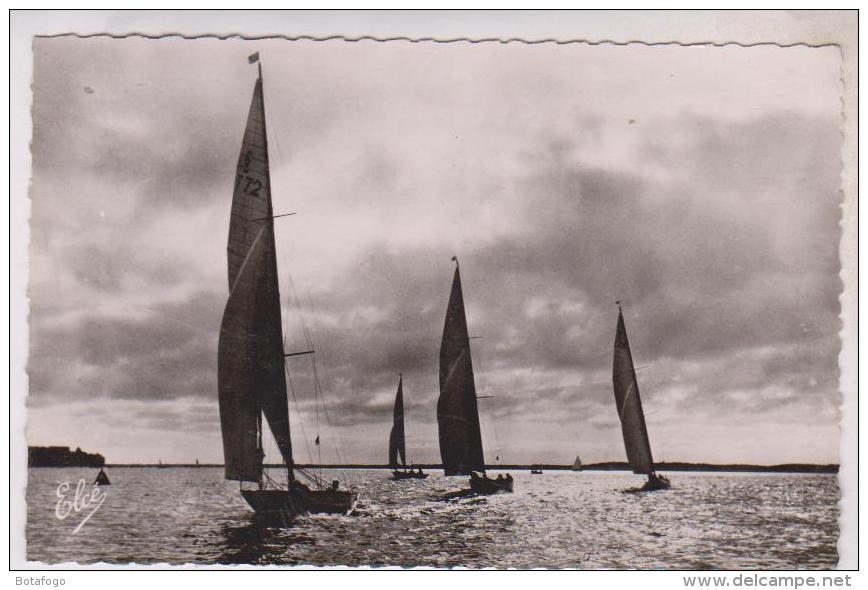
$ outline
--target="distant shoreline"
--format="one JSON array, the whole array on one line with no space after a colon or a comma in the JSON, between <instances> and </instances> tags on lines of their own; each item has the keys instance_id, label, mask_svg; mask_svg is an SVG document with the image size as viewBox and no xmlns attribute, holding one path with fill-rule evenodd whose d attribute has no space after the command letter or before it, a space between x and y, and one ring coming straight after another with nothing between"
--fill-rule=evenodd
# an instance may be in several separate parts
<instances>
[{"instance_id":1,"label":"distant shoreline","mask_svg":"<svg viewBox=\"0 0 868 590\"><path fill-rule=\"evenodd\" d=\"M838 473L839 468L838 464L804 464L800 463L768 465L728 464L714 464L675 462L667 463L657 463L657 470L661 472L736 472L759 473L807 473L830 474ZM391 466L380 464L296 464L299 469L352 469L375 470L392 470ZM492 470L501 471L507 470L520 471L540 468L544 471L572 471L573 465L545 464L522 465L514 464L504 464L487 467ZM223 467L222 464L125 464L111 464L106 464L106 468L208 468ZM632 471L626 462L604 462L584 465L581 471ZM418 464L411 467L427 470L442 470L441 464ZM267 468L280 469L283 465L271 464Z\"/></svg>"}]
</instances>

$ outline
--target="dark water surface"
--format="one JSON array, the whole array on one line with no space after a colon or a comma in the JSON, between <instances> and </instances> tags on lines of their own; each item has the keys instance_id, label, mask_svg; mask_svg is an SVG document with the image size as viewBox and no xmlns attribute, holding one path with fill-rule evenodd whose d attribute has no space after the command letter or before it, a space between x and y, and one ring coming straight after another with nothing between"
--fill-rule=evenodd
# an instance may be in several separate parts
<instances>
[{"instance_id":1,"label":"dark water surface","mask_svg":"<svg viewBox=\"0 0 868 590\"><path fill-rule=\"evenodd\" d=\"M288 529L257 527L236 485L223 479L223 468L121 468L107 470L113 485L106 487L104 503L75 535L71 533L91 509L59 519L56 514L58 485L70 481L69 500L80 477L91 484L97 470L34 468L29 469L27 543L27 559L44 562L175 564L392 565L403 566L533 568L825 569L835 567L837 555L839 489L835 475L671 473L672 490L648 494L624 494L619 491L643 482L633 474L596 472L546 472L543 476L514 471L516 493L445 501L444 493L466 487L467 479L433 473L428 479L392 482L385 471L324 472L327 480L335 476L358 490L360 500L352 516L304 516Z\"/></svg>"}]
</instances>

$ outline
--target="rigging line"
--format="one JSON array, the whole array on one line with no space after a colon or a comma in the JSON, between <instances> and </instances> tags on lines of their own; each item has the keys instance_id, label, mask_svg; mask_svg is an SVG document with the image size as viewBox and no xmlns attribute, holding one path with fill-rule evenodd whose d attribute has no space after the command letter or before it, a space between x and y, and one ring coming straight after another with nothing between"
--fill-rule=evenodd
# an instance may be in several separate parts
<instances>
[{"instance_id":1,"label":"rigging line","mask_svg":"<svg viewBox=\"0 0 868 590\"><path fill-rule=\"evenodd\" d=\"M307 436L303 417L295 391L295 387L288 364L285 359L284 364L285 374L288 382L299 426L300 426L307 456L310 463L314 463L314 457L310 447L310 442ZM292 291L286 295L289 311L291 311L293 306L294 284L293 286L292 275L289 270L289 266L284 261L283 267ZM285 322L284 327L284 351L289 335L289 327ZM301 472L310 482L316 482L315 476L303 470ZM287 259L285 249L281 248L281 257L283 261Z\"/></svg>"},{"instance_id":2,"label":"rigging line","mask_svg":"<svg viewBox=\"0 0 868 590\"><path fill-rule=\"evenodd\" d=\"M328 402L317 373L315 355L312 355L312 359L314 371L314 379L315 395L322 397L324 411L327 424L328 425L335 453L339 463L343 462L341 447L345 446L345 442L341 433L334 428L328 408ZM287 275L295 306L298 311L300 321L306 344L311 350L316 350L315 342L307 321L303 305L291 273L287 270ZM317 397L316 413L317 425L319 431L319 408L318 404L319 398ZM310 304L310 297L307 293L308 304Z\"/></svg>"},{"instance_id":3,"label":"rigging line","mask_svg":"<svg viewBox=\"0 0 868 590\"><path fill-rule=\"evenodd\" d=\"M295 283L290 273L289 278L290 286L292 293L295 306L298 312L303 334L307 345L312 349L316 349L314 345L311 333L307 325L304 308L300 297L296 288Z\"/></svg>"},{"instance_id":4,"label":"rigging line","mask_svg":"<svg viewBox=\"0 0 868 590\"><path fill-rule=\"evenodd\" d=\"M290 306L295 308L298 312L300 322L305 340L305 344L311 349L313 349L305 322L303 310L300 304L292 274L286 265L286 275L290 288L291 293L287 295ZM311 461L313 458L311 455Z\"/></svg>"},{"instance_id":5,"label":"rigging line","mask_svg":"<svg viewBox=\"0 0 868 590\"><path fill-rule=\"evenodd\" d=\"M280 118L277 114L278 110L272 109L268 111L268 119L270 124L266 130L268 137L266 137L266 144L269 148L273 148L273 156L270 160L270 164L276 164L275 168L280 169L281 165L284 161L283 155L283 151L280 140L281 133L278 131L280 128ZM265 85L263 85L263 103L276 104L268 100L264 95L265 91ZM263 108L262 117L265 119L266 114ZM271 133L267 132L270 127ZM269 189L273 188L270 183ZM274 192L272 189L272 196Z\"/></svg>"},{"instance_id":6,"label":"rigging line","mask_svg":"<svg viewBox=\"0 0 868 590\"><path fill-rule=\"evenodd\" d=\"M497 399L495 395L492 403L493 407L492 418L492 424L495 436L496 445L498 450L497 456L503 456L503 449L501 444L497 427L497 420L496 418L498 410L497 407Z\"/></svg>"},{"instance_id":7,"label":"rigging line","mask_svg":"<svg viewBox=\"0 0 868 590\"><path fill-rule=\"evenodd\" d=\"M313 483L321 488L325 487L325 482L314 473L309 470L305 468L297 467L297 469L308 481Z\"/></svg>"},{"instance_id":8,"label":"rigging line","mask_svg":"<svg viewBox=\"0 0 868 590\"><path fill-rule=\"evenodd\" d=\"M335 434L334 424L332 423L331 414L328 410L328 400L319 377L319 373L317 369L316 354L312 354L311 360L314 376L314 393L316 400L316 411L317 433L321 438L324 433L320 432L319 417L319 403L321 398L327 426L335 455L339 463L343 463L341 447L344 443L339 431L336 437ZM314 349L315 347L313 337L302 317L303 328L305 333L307 345ZM320 439L320 444L317 450L320 457L317 463L322 464L321 456L322 454L322 439Z\"/></svg>"},{"instance_id":9,"label":"rigging line","mask_svg":"<svg viewBox=\"0 0 868 590\"><path fill-rule=\"evenodd\" d=\"M298 312L306 344L313 350L313 342L306 324L302 307L300 302L292 275L287 266L286 275L289 282L291 294L290 304L294 303ZM316 436L321 439L319 419L319 407L318 378L316 375L316 369L314 363L314 368L315 410ZM296 409L299 416L299 422L302 428L302 432L310 461L313 463L313 455L310 449L303 422L298 405L297 399L293 389L293 399L296 405ZM321 441L317 446L317 464L321 465ZM320 466L320 480L316 482L321 485L322 479L322 469ZM285 363L285 369L288 377L290 371Z\"/></svg>"},{"instance_id":10,"label":"rigging line","mask_svg":"<svg viewBox=\"0 0 868 590\"><path fill-rule=\"evenodd\" d=\"M341 430L335 427L331 419L330 413L328 409L328 403L326 395L318 376L316 360L315 353L312 357L314 371L315 387L318 387L321 396L323 400L323 406L334 453L338 464L345 464L345 457L343 450L346 446ZM351 472L346 478L349 482L354 484L358 483L357 477L355 473Z\"/></svg>"},{"instance_id":11,"label":"rigging line","mask_svg":"<svg viewBox=\"0 0 868 590\"><path fill-rule=\"evenodd\" d=\"M483 365L483 356L480 347L476 347L475 351L470 348L470 341L473 340L481 339L481 336L468 336L468 349L471 349L471 353L476 356L479 365L479 369L477 377L479 378L480 388L483 392L487 392L489 383L488 384L487 373Z\"/></svg>"},{"instance_id":12,"label":"rigging line","mask_svg":"<svg viewBox=\"0 0 868 590\"><path fill-rule=\"evenodd\" d=\"M317 450L317 463L319 466L319 476L322 477L321 456L321 446L322 442L320 436L321 436L319 422L319 395L317 386L315 355L312 355L312 359L314 370L314 385L315 401L316 439L315 443Z\"/></svg>"},{"instance_id":13,"label":"rigging line","mask_svg":"<svg viewBox=\"0 0 868 590\"><path fill-rule=\"evenodd\" d=\"M315 354L312 359L315 386L323 400L323 407L327 424L329 428L329 433L333 444L335 455L339 463L343 463L343 460L341 456L340 445L338 441L338 436L334 435L336 430L332 424L324 391L318 376L317 366Z\"/></svg>"},{"instance_id":14,"label":"rigging line","mask_svg":"<svg viewBox=\"0 0 868 590\"><path fill-rule=\"evenodd\" d=\"M492 405L491 425L494 432L497 452L497 456L501 456L503 450L501 444L497 427L497 415L496 396L490 396L494 398ZM488 386L487 371L485 367L484 356L481 352L481 347L476 347L476 354L482 379L481 380L484 385L483 389L484 393L488 391Z\"/></svg>"},{"instance_id":15,"label":"rigging line","mask_svg":"<svg viewBox=\"0 0 868 590\"><path fill-rule=\"evenodd\" d=\"M312 357L317 395L321 396L323 401L323 407L327 424L329 428L336 456L339 463L343 461L340 448L344 443L340 430L335 436L335 431L328 408L328 401L324 390L318 376L316 361L316 355ZM310 348L316 350L316 345L311 331L308 326L303 309L301 298L298 294L293 281L292 287L300 314L302 326L306 339L306 341ZM310 295L306 297L310 302Z\"/></svg>"},{"instance_id":16,"label":"rigging line","mask_svg":"<svg viewBox=\"0 0 868 590\"><path fill-rule=\"evenodd\" d=\"M307 453L310 462L312 462L313 456L310 448L309 443L304 426L304 421L302 420L302 416L295 392L294 385L288 368L285 363L284 368L290 388L291 396L296 410L296 414L302 431L302 435Z\"/></svg>"},{"instance_id":17,"label":"rigging line","mask_svg":"<svg viewBox=\"0 0 868 590\"><path fill-rule=\"evenodd\" d=\"M340 429L336 428L331 418L328 406L329 405L325 390L323 389L315 367L315 375L316 383L319 387L323 400L324 409L326 418L333 441L335 454L339 462L343 463L345 455L343 450L347 447Z\"/></svg>"},{"instance_id":18,"label":"rigging line","mask_svg":"<svg viewBox=\"0 0 868 590\"><path fill-rule=\"evenodd\" d=\"M284 369L286 381L288 385L301 429L309 459L312 459L306 436L301 412L298 404L290 371L284 356ZM288 258L285 247L282 246L278 252L282 268L287 276L291 278L289 270ZM283 340L283 351L285 351L289 335L289 331L288 322L282 320ZM291 306L291 299L289 294L284 294L287 301Z\"/></svg>"},{"instance_id":19,"label":"rigging line","mask_svg":"<svg viewBox=\"0 0 868 590\"><path fill-rule=\"evenodd\" d=\"M280 258L281 266L284 270L287 275L290 274L288 270L289 266L287 262L287 257L286 252L284 247L281 247L278 253ZM283 338L283 348L285 352L286 346L288 338L288 329L287 322L282 321ZM285 293L286 300L287 298L287 303L291 303L290 297Z\"/></svg>"},{"instance_id":20,"label":"rigging line","mask_svg":"<svg viewBox=\"0 0 868 590\"><path fill-rule=\"evenodd\" d=\"M329 429L336 456L339 463L343 462L342 454L339 448L345 444L339 431L335 437L335 430L333 427L325 394L318 377L316 366L315 353L312 357L314 372L314 383L316 399L316 410L317 430L319 430L319 396L323 397L323 405L326 419ZM306 320L301 298L298 293L295 283L290 272L288 277L296 309L298 310L300 321L306 344L313 350L316 350L314 339ZM318 450L321 455L321 448ZM321 464L321 460L317 462Z\"/></svg>"},{"instance_id":21,"label":"rigging line","mask_svg":"<svg viewBox=\"0 0 868 590\"><path fill-rule=\"evenodd\" d=\"M303 310L306 305L306 308L311 309L313 308L309 291L302 294L306 300L306 302L302 303L302 298L297 296L299 303L299 308ZM315 348L314 344L313 335L308 326L305 318L304 317L304 313L302 310L302 316L304 329L310 342L312 348Z\"/></svg>"},{"instance_id":22,"label":"rigging line","mask_svg":"<svg viewBox=\"0 0 868 590\"><path fill-rule=\"evenodd\" d=\"M263 458L264 465L268 463L268 461L265 461L265 457L272 457L274 453L274 436L271 432L269 425L268 430L269 436L265 436L264 451L265 454ZM266 473L266 477L270 480L271 478L267 476L267 469L263 465L263 472ZM265 424L263 424L263 431L266 431ZM268 419L264 419L262 423L266 423ZM282 460L282 454L280 454L281 458Z\"/></svg>"},{"instance_id":23,"label":"rigging line","mask_svg":"<svg viewBox=\"0 0 868 590\"><path fill-rule=\"evenodd\" d=\"M646 356L640 352L636 354L635 342L631 343L627 342L630 353L630 359L633 364L633 375L638 389L638 378L635 374L640 371L654 367L654 363L650 362ZM655 379L655 370L643 373L645 382L644 391L642 394L646 401L651 401L655 398L654 394L657 388L653 386L658 382ZM643 364L635 366L634 356L640 359Z\"/></svg>"},{"instance_id":24,"label":"rigging line","mask_svg":"<svg viewBox=\"0 0 868 590\"><path fill-rule=\"evenodd\" d=\"M278 483L266 472L268 471L263 470L263 474L265 481L266 486L271 483L271 486L275 488L279 488L280 487Z\"/></svg>"},{"instance_id":25,"label":"rigging line","mask_svg":"<svg viewBox=\"0 0 868 590\"><path fill-rule=\"evenodd\" d=\"M299 309L302 319L302 325L304 334L307 342L311 349L315 349L315 345L312 333L308 325L305 317L304 308L300 300L298 304Z\"/></svg>"}]
</instances>

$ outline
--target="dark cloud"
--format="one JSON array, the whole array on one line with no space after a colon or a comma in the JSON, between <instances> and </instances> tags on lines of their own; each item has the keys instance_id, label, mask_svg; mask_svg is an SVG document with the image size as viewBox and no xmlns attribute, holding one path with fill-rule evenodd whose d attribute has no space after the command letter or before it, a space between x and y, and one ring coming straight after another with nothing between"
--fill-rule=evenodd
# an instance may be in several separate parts
<instances>
[{"instance_id":1,"label":"dark cloud","mask_svg":"<svg viewBox=\"0 0 868 590\"><path fill-rule=\"evenodd\" d=\"M651 418L767 416L769 421L812 420L837 404L839 188L839 134L834 110L827 117L778 107L725 115L683 107L636 114L633 106L604 105L595 111L570 98L574 70L540 72L542 57L522 54L482 86L448 58L438 84L414 72L413 61L369 47L371 63L335 44L313 50L299 45L309 61L294 57L283 66L310 84L280 83L288 98L272 103L278 209L289 203L303 211L278 239L291 249L290 265L301 266L301 304L281 273L287 351L307 349L304 326L312 332L318 372L334 423L373 439L388 431L398 372L405 374L405 395L415 433L434 433L438 351L453 269L450 256L459 256L464 289L479 389L497 398L482 404L485 419L511 424L514 448L556 443L539 439L539 425L617 436L610 375L617 300L622 300L640 380ZM218 58L178 62L177 46L158 42L113 53L113 43L37 42L34 82L30 402L35 408L72 400L160 401L160 406L124 418L154 430L214 432L217 334L226 294L224 253L229 191L250 91L250 70L217 68ZM296 405L306 422L317 410L311 359L303 356L289 363ZM208 409L193 416L179 405L188 398ZM506 63L475 53L479 67ZM438 64L451 49L425 54ZM599 81L606 73L597 67L584 73ZM218 43L217 54L238 52Z\"/></svg>"},{"instance_id":2,"label":"dark cloud","mask_svg":"<svg viewBox=\"0 0 868 590\"><path fill-rule=\"evenodd\" d=\"M213 79L191 86L191 82L170 86L166 82L176 82L194 66L172 61L169 45L156 43L140 52L116 54L104 43L48 42L39 39L36 43L33 88L33 118L40 123L34 127L32 146L35 179L43 183L53 178L62 183L67 197L75 198L98 182L113 191L113 198L135 204L137 224L157 214L155 207L183 208L202 205L210 201L216 192L230 190L234 171L224 165L237 156L237 146L243 133L245 93L218 91L220 81ZM107 88L96 86L93 93L82 93L81 82L105 74L96 69L95 62L118 73ZM170 67L177 70L174 76L165 72L157 76L155 70ZM191 94L201 100L190 100Z\"/></svg>"},{"instance_id":3,"label":"dark cloud","mask_svg":"<svg viewBox=\"0 0 868 590\"><path fill-rule=\"evenodd\" d=\"M606 372L610 362L616 312L613 300L623 298L636 354L645 363L671 358L681 362L718 363L717 375L693 376L700 405L715 407L724 402L719 393L735 387L750 390L779 384L797 391L792 398L751 401L750 406L764 409L799 401L802 396L833 399L836 395L838 339L838 262L795 235L770 235L763 216L738 223L726 217L722 203L709 196L708 207L698 206L681 185L702 187L704 174L680 179L676 185L643 181L631 174L582 169L558 156L541 171L531 174L524 185L535 192L526 214L527 232L462 254L470 330L484 336L481 346L494 371L549 370ZM382 247L363 256L349 289L325 294L318 304L323 310L350 310L365 302L384 312L374 320L358 316L317 328L339 370L325 373L346 385L343 395L386 388L398 370L436 375L436 354L451 274L446 252L391 253ZM794 119L786 125L760 120L733 129L720 141L730 146L728 153L717 150L709 157L742 161L754 150L760 160L771 150L784 160L784 169L813 167L830 181L835 164L816 156L834 150L824 125ZM816 195L812 187L801 187L802 219L783 209L764 212L792 221L807 235L838 235L834 185ZM568 387L541 388L504 394L503 412L524 411L534 403L557 403L557 395L578 397L589 393ZM689 169L702 170L702 166L682 158L709 142L701 131L677 158ZM371 419L370 406L348 404L345 410L358 419ZM597 382L594 399L609 404L609 382ZM752 191L751 175L731 190ZM430 401L437 384L426 379L425 399ZM767 347L779 351L769 356L744 353ZM384 403L377 413L385 421L389 405ZM767 165L768 176L786 174Z\"/></svg>"},{"instance_id":4,"label":"dark cloud","mask_svg":"<svg viewBox=\"0 0 868 590\"><path fill-rule=\"evenodd\" d=\"M162 303L149 308L133 306L128 307L131 317L105 317L94 311L66 324L44 326L32 331L31 352L28 370L31 384L31 398L53 397L58 399L73 398L168 399L192 396L213 396L216 389L216 354L217 330L223 303L216 294L198 292L186 302L179 304Z\"/></svg>"}]
</instances>

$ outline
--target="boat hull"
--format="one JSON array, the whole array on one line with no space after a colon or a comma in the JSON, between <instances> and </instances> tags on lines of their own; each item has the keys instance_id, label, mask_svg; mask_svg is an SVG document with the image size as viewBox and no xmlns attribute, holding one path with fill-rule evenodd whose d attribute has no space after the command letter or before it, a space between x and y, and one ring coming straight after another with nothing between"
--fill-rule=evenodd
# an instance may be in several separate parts
<instances>
[{"instance_id":1,"label":"boat hull","mask_svg":"<svg viewBox=\"0 0 868 590\"><path fill-rule=\"evenodd\" d=\"M470 488L474 493L482 495L489 495L502 492L509 493L513 493L513 481L510 479L498 479L471 477L470 482Z\"/></svg>"},{"instance_id":2,"label":"boat hull","mask_svg":"<svg viewBox=\"0 0 868 590\"><path fill-rule=\"evenodd\" d=\"M242 495L258 517L272 523L287 525L292 522L300 512L299 507L294 501L290 493L284 490L241 490Z\"/></svg>"},{"instance_id":3,"label":"boat hull","mask_svg":"<svg viewBox=\"0 0 868 590\"><path fill-rule=\"evenodd\" d=\"M392 472L392 478L390 478L394 480L417 479L423 479L427 478L429 474L425 473L401 471L396 470Z\"/></svg>"},{"instance_id":4,"label":"boat hull","mask_svg":"<svg viewBox=\"0 0 868 590\"><path fill-rule=\"evenodd\" d=\"M653 492L656 491L667 490L671 488L671 482L664 476L653 475L648 478L644 485L638 488L632 488L624 491L628 493Z\"/></svg>"},{"instance_id":5,"label":"boat hull","mask_svg":"<svg viewBox=\"0 0 868 590\"><path fill-rule=\"evenodd\" d=\"M664 476L652 475L640 489L643 491L653 491L666 490L671 488L671 482Z\"/></svg>"},{"instance_id":6,"label":"boat hull","mask_svg":"<svg viewBox=\"0 0 868 590\"><path fill-rule=\"evenodd\" d=\"M351 510L356 500L356 494L349 491L328 489L324 490L303 490L296 488L291 491L267 489L247 490L241 490L242 495L258 517L287 524L300 514L312 513L345 514Z\"/></svg>"},{"instance_id":7,"label":"boat hull","mask_svg":"<svg viewBox=\"0 0 868 590\"><path fill-rule=\"evenodd\" d=\"M305 512L310 513L347 514L353 507L358 496L354 493L349 491L335 490L328 489L324 490L305 492L301 494L303 498L302 504Z\"/></svg>"}]
</instances>

